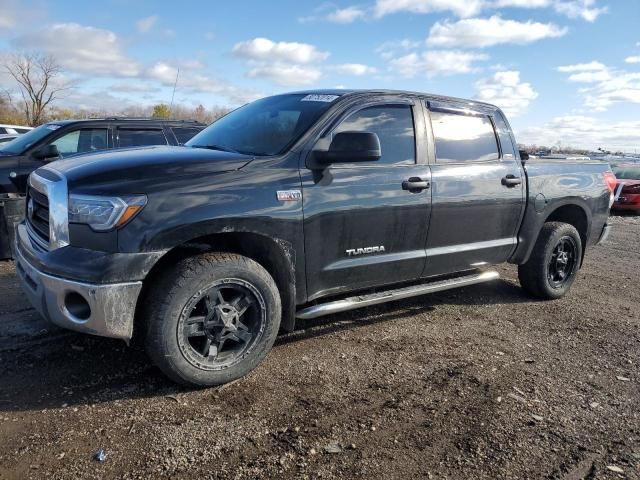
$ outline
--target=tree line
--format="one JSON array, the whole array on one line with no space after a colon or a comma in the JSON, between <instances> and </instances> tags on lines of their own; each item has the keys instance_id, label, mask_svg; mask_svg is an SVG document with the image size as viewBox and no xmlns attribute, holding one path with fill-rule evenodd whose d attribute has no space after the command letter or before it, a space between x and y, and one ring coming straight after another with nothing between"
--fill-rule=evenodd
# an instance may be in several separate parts
<instances>
[{"instance_id":1,"label":"tree line","mask_svg":"<svg viewBox=\"0 0 640 480\"><path fill-rule=\"evenodd\" d=\"M9 79L15 84L7 89L4 85L0 91L0 123L34 127L53 120L105 117L148 117L196 120L208 125L227 113L229 109L218 107L207 108L201 104L195 107L180 105L170 106L166 104L129 106L116 111L103 108L95 109L83 109L59 105L59 101L76 88L75 84L65 79L64 71L53 56L36 53L23 53L4 57L2 69Z\"/></svg>"}]
</instances>

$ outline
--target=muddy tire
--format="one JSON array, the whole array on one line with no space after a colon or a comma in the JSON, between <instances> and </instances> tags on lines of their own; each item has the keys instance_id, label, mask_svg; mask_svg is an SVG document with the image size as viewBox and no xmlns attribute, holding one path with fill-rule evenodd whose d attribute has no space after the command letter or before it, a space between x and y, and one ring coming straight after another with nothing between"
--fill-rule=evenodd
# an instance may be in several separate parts
<instances>
[{"instance_id":1,"label":"muddy tire","mask_svg":"<svg viewBox=\"0 0 640 480\"><path fill-rule=\"evenodd\" d=\"M261 362L272 347L278 333L281 317L281 301L276 284L267 271L255 261L239 255L223 253L210 253L184 259L163 274L146 298L147 306L145 316L146 335L145 339L147 352L157 366L171 379L181 384L193 386L208 386L224 384L246 375Z\"/></svg>"},{"instance_id":2,"label":"muddy tire","mask_svg":"<svg viewBox=\"0 0 640 480\"><path fill-rule=\"evenodd\" d=\"M537 240L529 260L518 268L518 274L521 286L532 296L542 299L557 299L563 297L570 289L576 277L580 267L583 249L581 238L574 226L559 222L549 222L544 225Z\"/></svg>"}]
</instances>

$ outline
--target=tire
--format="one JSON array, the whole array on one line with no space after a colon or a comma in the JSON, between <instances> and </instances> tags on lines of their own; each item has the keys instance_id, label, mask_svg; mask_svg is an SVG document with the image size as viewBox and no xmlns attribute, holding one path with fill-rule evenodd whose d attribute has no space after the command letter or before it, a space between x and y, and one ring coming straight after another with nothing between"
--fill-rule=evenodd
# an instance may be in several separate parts
<instances>
[{"instance_id":1,"label":"tire","mask_svg":"<svg viewBox=\"0 0 640 480\"><path fill-rule=\"evenodd\" d=\"M237 254L209 253L184 259L163 274L147 298L145 317L146 334L145 339L147 353L164 374L177 383L190 386L210 386L223 384L242 377L254 369L270 351L277 336L281 318L281 303L277 286L268 272L257 262Z\"/></svg>"},{"instance_id":2,"label":"tire","mask_svg":"<svg viewBox=\"0 0 640 480\"><path fill-rule=\"evenodd\" d=\"M534 297L549 300L561 298L569 291L578 273L582 259L583 246L579 233L572 225L559 222L544 223L529 260L525 264L519 265L518 270L519 281L524 290ZM560 253L565 250L570 253L566 256L567 263L564 267L564 278L561 274L565 257ZM557 251L561 244L565 246Z\"/></svg>"}]
</instances>

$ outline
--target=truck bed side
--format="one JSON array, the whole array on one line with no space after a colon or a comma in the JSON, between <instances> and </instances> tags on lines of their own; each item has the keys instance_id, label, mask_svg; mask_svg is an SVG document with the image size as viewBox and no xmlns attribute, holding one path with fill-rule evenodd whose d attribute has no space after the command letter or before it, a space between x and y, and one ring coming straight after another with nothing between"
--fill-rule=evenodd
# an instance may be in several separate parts
<instances>
[{"instance_id":1,"label":"truck bed side","mask_svg":"<svg viewBox=\"0 0 640 480\"><path fill-rule=\"evenodd\" d=\"M573 224L578 230L586 247L597 242L607 221L609 211L610 193L602 173L610 169L608 163L593 161L579 162L575 161L535 159L528 162L525 166L527 178L526 209L518 236L518 246L509 261L516 264L521 264L527 261L532 251L539 233L544 223L550 221L561 221Z\"/></svg>"}]
</instances>

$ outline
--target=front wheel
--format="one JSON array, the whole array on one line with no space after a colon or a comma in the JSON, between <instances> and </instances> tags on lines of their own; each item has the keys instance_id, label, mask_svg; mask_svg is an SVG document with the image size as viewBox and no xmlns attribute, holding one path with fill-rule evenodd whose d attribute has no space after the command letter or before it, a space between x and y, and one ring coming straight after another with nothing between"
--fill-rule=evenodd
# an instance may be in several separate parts
<instances>
[{"instance_id":1,"label":"front wheel","mask_svg":"<svg viewBox=\"0 0 640 480\"><path fill-rule=\"evenodd\" d=\"M264 268L253 260L234 254L211 253L185 259L164 274L149 296L146 318L147 335L146 344L148 354L165 374L178 383L194 386L208 386L222 384L244 376L256 367L272 347L278 332L281 316L280 297L274 280Z\"/></svg>"},{"instance_id":2,"label":"front wheel","mask_svg":"<svg viewBox=\"0 0 640 480\"><path fill-rule=\"evenodd\" d=\"M532 296L543 299L557 299L563 297L570 289L577 275L582 257L582 242L579 234L573 225L557 222L549 222L544 225L537 240L530 258L525 264L519 266L518 274L521 285Z\"/></svg>"}]
</instances>

